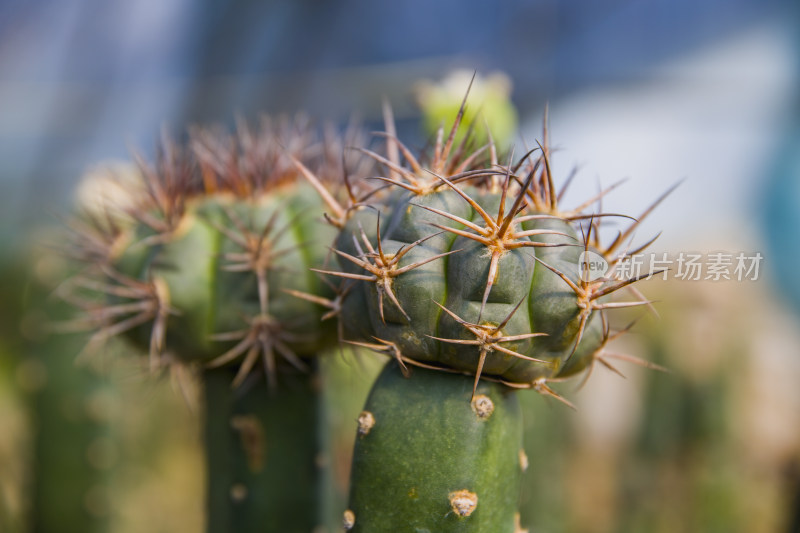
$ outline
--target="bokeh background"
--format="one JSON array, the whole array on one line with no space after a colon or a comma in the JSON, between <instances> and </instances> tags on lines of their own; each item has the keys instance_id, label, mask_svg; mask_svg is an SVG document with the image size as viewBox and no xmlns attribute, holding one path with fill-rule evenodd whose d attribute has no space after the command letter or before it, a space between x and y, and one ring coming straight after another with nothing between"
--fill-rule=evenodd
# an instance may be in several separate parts
<instances>
[{"instance_id":1,"label":"bokeh background","mask_svg":"<svg viewBox=\"0 0 800 533\"><path fill-rule=\"evenodd\" d=\"M539 139L545 104L549 109L555 173L562 181L576 165L581 169L565 201L574 204L623 177L629 180L603 200L606 212L637 212L678 180L683 183L639 229L640 242L661 231L652 251L763 254L758 281L650 280L643 290L658 302L659 319L648 315L613 349L655 361L673 370L669 375L625 365L626 381L600 367L582 390L573 385L561 388L579 407L577 414L530 393L525 397L529 463L521 508L523 524L533 532L800 532L800 314L800 125L800 8L791 0L583 0L392 2L289 0L187 1L1 0L0 5L0 373L0 532L21 532L42 522L41 531L79 531L66 524L73 513L102 532L201 532L203 525L203 474L197 415L167 380L152 380L123 345L102 360L74 365L81 344L50 335L37 326L42 305L54 307L44 289L58 275L59 263L39 241L70 210L79 178L96 165L129 159L131 147L150 154L162 127L180 133L189 124L232 123L236 115L306 111L313 117L343 123L355 115L378 128L382 97L391 100L402 136L415 145L425 142L414 92L421 80L438 80L449 71L503 72L511 80L523 138ZM328 359L333 463L339 490L345 491L354 422L379 361L348 356ZM72 443L64 436L83 423L87 440ZM42 465L54 465L47 483L34 481ZM36 442L60 443L51 453ZM80 477L87 464L97 476Z\"/></svg>"}]
</instances>

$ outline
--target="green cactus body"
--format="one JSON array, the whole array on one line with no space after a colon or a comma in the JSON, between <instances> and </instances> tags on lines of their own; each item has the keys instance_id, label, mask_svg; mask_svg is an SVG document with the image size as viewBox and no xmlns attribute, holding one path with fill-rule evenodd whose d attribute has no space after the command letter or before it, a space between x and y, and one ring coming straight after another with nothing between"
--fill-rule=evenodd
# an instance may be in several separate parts
<instances>
[{"instance_id":1,"label":"green cactus body","mask_svg":"<svg viewBox=\"0 0 800 533\"><path fill-rule=\"evenodd\" d=\"M551 173L547 140L516 163L500 165L493 143L475 149L468 135L457 134L465 111L464 102L448 135L440 128L432 152L419 159L397 139L391 117L387 111L386 156L364 151L384 167L383 188L368 190L362 198L351 194L347 207L327 200L340 232L334 245L340 270L320 270L341 280L339 295L341 327L347 341L393 357L399 366L380 378L367 405L383 405L383 398L401 405L394 410L413 413L401 431L371 443L371 434L359 437L352 474L351 507L343 522L360 531L386 531L399 524L420 524L415 531L444 531L443 527L418 522L414 509L441 512L441 492L452 476L422 459L415 491L420 501L407 504L409 487L399 473L407 457L426 454L450 465L439 453L465 458L461 475L499 471L498 454L508 453L504 445L486 444L492 439L471 431L466 420L453 420L443 425L438 414L443 405L469 407L469 394L456 394L450 383L472 381L473 401L486 380L494 387L528 388L570 404L548 385L592 368L611 334L604 315L605 309L642 305L644 301L608 302L609 295L639 280L587 276L581 265L589 251L613 265L620 259L614 255L638 224L637 220L606 248L599 243L597 228L604 214L590 215L560 209ZM510 531L519 489L519 475L504 476L505 505L495 501L487 504L503 516L482 530ZM414 443L407 452L402 442L415 426L431 430L414 434ZM398 372L407 373L414 370L406 381ZM379 506L379 497L391 502Z\"/></svg>"},{"instance_id":2,"label":"green cactus body","mask_svg":"<svg viewBox=\"0 0 800 533\"><path fill-rule=\"evenodd\" d=\"M318 525L322 476L309 473L319 449L317 429L320 424L317 392L309 384L318 381L315 357L336 342L335 321L325 321L319 302L333 306L334 289L310 269L324 267L335 231L321 219L324 211L320 196L299 176L312 168L331 177L340 177L339 154L329 154L329 146L317 143L303 122L267 124L257 135L241 125L235 136L194 131L191 152L166 143L155 166L139 165L143 181L119 223L105 213L95 219L78 250L97 279L79 279L76 285L102 293L105 304L86 306L88 318L98 323L95 341L121 333L150 354L151 368L178 366L202 369L209 476L208 531L307 531ZM253 464L253 456L263 457L263 463Z\"/></svg>"},{"instance_id":3,"label":"green cactus body","mask_svg":"<svg viewBox=\"0 0 800 533\"><path fill-rule=\"evenodd\" d=\"M23 300L22 296L27 267L23 262L18 260L17 247L0 239L0 304L0 417L4 422L5 430L0 439L0 464L5 464L4 473L0 481L0 531L21 531L21 513L18 505L14 505L12 494L21 492L25 468L21 466L16 458L24 447L21 428L23 419L24 400L19 380L15 378L15 372L19 367L19 359L24 350L19 326ZM12 466L16 461L17 467Z\"/></svg>"},{"instance_id":4,"label":"green cactus body","mask_svg":"<svg viewBox=\"0 0 800 533\"><path fill-rule=\"evenodd\" d=\"M581 340L571 358L563 365L558 374L559 379L569 378L577 375L585 371L594 363L597 353L600 352L607 342L607 336L608 332L603 329L603 323L600 317L591 317L586 326Z\"/></svg>"},{"instance_id":5,"label":"green cactus body","mask_svg":"<svg viewBox=\"0 0 800 533\"><path fill-rule=\"evenodd\" d=\"M344 517L345 527L355 532L456 532L514 532L520 479L521 415L515 394L499 384L481 383L471 403L472 380L467 376L417 368L408 380L394 362L387 365L374 385L359 421L352 471L350 507Z\"/></svg>"},{"instance_id":6,"label":"green cactus body","mask_svg":"<svg viewBox=\"0 0 800 533\"><path fill-rule=\"evenodd\" d=\"M425 168L388 130L387 153L402 153L406 167L398 156L393 160L368 152L387 169L386 188L367 194L368 200L353 202L340 222L335 250L340 270L325 273L343 278L341 316L347 338L359 344L394 356L405 364L431 365L475 374L476 382L483 374L516 387L529 388L554 396L546 382L564 380L593 366L610 336L605 310L649 304L635 291L633 301L610 302L611 295L648 275L624 279L614 277L614 268L628 253L620 251L641 221L671 190L663 195L609 245L601 245L598 235L599 221L610 214L585 215L582 211L591 201L573 211L561 210L553 181L546 142L514 164L499 165L493 145L469 152L469 140L454 146L459 117L446 141L440 130L433 155ZM586 262L593 257L606 262L611 270L604 277L585 271Z\"/></svg>"},{"instance_id":7,"label":"green cactus body","mask_svg":"<svg viewBox=\"0 0 800 533\"><path fill-rule=\"evenodd\" d=\"M570 374L585 367L600 344L595 335L585 335L594 319L581 327L581 312L575 292L560 276L541 263L556 268L578 284L579 256L584 247L569 223L561 220L539 219L517 223L519 232L558 232L522 236L514 240L525 245L499 252L491 289L483 302L492 263L492 247L468 237L439 229L443 225L460 232L469 231L466 226L427 209L435 209L479 226L486 224L478 211L453 190L445 187L423 195L405 192L392 195L381 207L381 246L388 259L402 250L406 251L395 268L399 270L420 264L393 278L389 286L359 281L362 289L346 300L342 318L345 324L356 324L372 336L394 344L403 356L417 361L475 373L479 363L481 345L456 343L452 341L476 341L476 335L458 319L487 328L504 325L494 336L508 341L487 340L487 351L482 372L513 383L530 383L536 379L556 377L567 360ZM347 222L337 241L339 250L355 257L366 253L364 239L376 244L378 211L364 208ZM466 187L464 191L487 213L497 213L501 198L501 193ZM364 269L340 253L340 265L344 273L356 274ZM505 211L512 209L515 198L505 197ZM582 346L575 349L580 333ZM522 337L534 332L541 336ZM365 228L373 228L371 238ZM361 338L366 341L371 338L362 333ZM549 247L536 244L558 245Z\"/></svg>"},{"instance_id":8,"label":"green cactus body","mask_svg":"<svg viewBox=\"0 0 800 533\"><path fill-rule=\"evenodd\" d=\"M251 532L278 531L288 533L308 533L323 524L322 510L324 465L320 457L321 433L318 381L308 374L282 375L280 388L272 393L257 380L250 379L234 390L230 387L232 372L221 369L207 373L204 382L204 397L208 415L205 432L209 494L208 509L208 532Z\"/></svg>"},{"instance_id":9,"label":"green cactus body","mask_svg":"<svg viewBox=\"0 0 800 533\"><path fill-rule=\"evenodd\" d=\"M51 339L37 343L23 363L30 370L41 376L41 384L32 395L33 414L36 427L33 463L31 532L46 533L68 530L95 533L110 531L111 514L109 486L115 470L118 451L113 421L108 419L117 393L98 369L86 366L76 367L73 358L85 341L84 335L69 340Z\"/></svg>"},{"instance_id":10,"label":"green cactus body","mask_svg":"<svg viewBox=\"0 0 800 533\"><path fill-rule=\"evenodd\" d=\"M17 381L21 389L27 393L33 425L30 508L28 531L35 533L52 533L64 531L82 531L88 533L110 532L113 515L110 487L117 471L120 442L115 419L119 396L104 370L104 361L95 359L76 364L75 357L88 340L85 334L56 334L51 331L53 325L69 319L73 310L64 303L50 297L65 267L64 263L47 256L35 258L40 264L47 264L46 274L27 276L29 280L15 279L25 287L24 305L12 324L24 324L25 339L15 344L18 351Z\"/></svg>"},{"instance_id":11,"label":"green cactus body","mask_svg":"<svg viewBox=\"0 0 800 533\"><path fill-rule=\"evenodd\" d=\"M417 96L422 112L422 121L427 135L435 134L443 123L452 123L459 111L459 102L465 86L470 85L470 100L472 105L465 111L462 122L465 128L457 133L456 141L461 140L470 126L485 120L487 129L477 128L472 131L479 142L484 143L489 137L487 130L499 146L507 146L512 140L517 131L518 115L510 97L512 87L511 80L501 73L494 73L485 78L469 71L455 70L438 83L422 82L417 86Z\"/></svg>"},{"instance_id":12,"label":"green cactus body","mask_svg":"<svg viewBox=\"0 0 800 533\"><path fill-rule=\"evenodd\" d=\"M321 323L320 307L289 293L293 291L326 297L334 294L309 268L324 265L326 250L320 244L333 239L333 229L318 220L323 207L311 187L299 185L244 200L227 195L205 196L190 202L175 230L162 239L152 239L153 245L146 244L153 233L150 227L136 227L140 235L129 238L131 243L114 264L121 275L142 282L149 279L159 308L164 309L164 339L152 339L153 329L150 323L129 330L129 335L146 348L155 340L181 360L209 363L236 345L235 340L228 340L224 334L250 327L271 330L272 349L282 355L311 356L333 343L335 330L331 322ZM261 317L261 324L249 323L242 317Z\"/></svg>"}]
</instances>

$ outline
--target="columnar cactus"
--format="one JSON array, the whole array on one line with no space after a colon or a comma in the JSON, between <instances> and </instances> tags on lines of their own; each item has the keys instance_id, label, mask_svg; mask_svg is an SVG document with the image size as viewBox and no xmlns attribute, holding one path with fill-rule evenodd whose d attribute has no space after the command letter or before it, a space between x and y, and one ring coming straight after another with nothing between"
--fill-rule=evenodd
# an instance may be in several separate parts
<instances>
[{"instance_id":1,"label":"columnar cactus","mask_svg":"<svg viewBox=\"0 0 800 533\"><path fill-rule=\"evenodd\" d=\"M310 532L323 524L321 502L327 497L321 465L322 454L319 383L305 374L281 374L277 393L271 393L259 376L251 375L240 386L232 388L233 369L221 368L204 375L206 461L209 479L207 530L213 532L270 531ZM316 367L316 360L308 362Z\"/></svg>"},{"instance_id":2,"label":"columnar cactus","mask_svg":"<svg viewBox=\"0 0 800 533\"><path fill-rule=\"evenodd\" d=\"M319 523L317 404L314 356L335 338L392 356L361 415L353 465L350 507L343 516L346 529L383 532L397 524L411 524L419 531L512 531L520 529L516 505L520 474L527 462L520 450L521 429L514 389L530 389L568 404L550 385L590 369L596 361L613 368L603 346L613 337L605 313L614 308L650 305L631 285L642 278L616 279L613 274L639 221L634 220L609 246L599 243L599 222L617 214L583 213L597 198L571 210L562 209L552 176L547 138L518 159L499 155L492 140L480 148L460 128L466 97L448 134L440 127L432 150L418 157L399 141L387 106L386 156L361 148L361 164L382 166L386 173L368 182L344 167L297 122L266 123L256 135L243 125L235 135L194 131L190 151L165 142L155 167L141 162L142 184L130 197L123 216L108 212L84 218L76 251L87 270L70 283L72 300L85 309L94 332L90 347L121 333L148 350L151 368L203 368L209 479L209 531L307 531ZM599 277L582 269L589 256L607 262L610 272ZM330 193L331 177L343 175L346 195ZM634 300L612 303L609 295L621 289L632 290ZM284 468L285 455L303 455L293 468ZM253 386L263 375L270 388ZM324 209L329 226L319 223Z\"/></svg>"},{"instance_id":3,"label":"columnar cactus","mask_svg":"<svg viewBox=\"0 0 800 533\"><path fill-rule=\"evenodd\" d=\"M87 216L79 224L79 245L72 250L85 266L85 272L73 280L71 298L85 309L90 326L95 329L90 348L113 335L123 334L148 351L151 368L171 367L179 377L186 367L200 367L204 376L210 495L209 531L307 531L317 524L318 476L296 477L297 471L315 470L317 457L317 386L314 357L335 340L335 321L324 321L324 312L313 302L333 296L333 290L309 268L323 268L334 231L321 221L321 202L311 186L298 177L302 171L317 173L322 181L342 176L341 142L333 138L319 142L305 121L265 121L257 133L240 124L236 135L206 130L192 131L190 150L165 140L155 166L139 161L143 180L125 201L125 209ZM295 468L282 467L288 459L273 452L282 448L294 451ZM298 432L279 428L275 420L290 420ZM269 509L307 510L303 512L284 512L279 522ZM265 375L271 393L261 391ZM82 299L86 291L103 298ZM231 373L230 365L238 365L238 371Z\"/></svg>"},{"instance_id":4,"label":"columnar cactus","mask_svg":"<svg viewBox=\"0 0 800 533\"><path fill-rule=\"evenodd\" d=\"M447 495L460 489L453 479L439 479L436 472L424 465L472 450L484 460L471 456L463 469L500 472L518 456L514 447L478 449L483 437L464 428L463 438L450 439L448 447L441 447L433 428L441 408L459 400L466 406L477 398L481 379L514 388L530 388L568 403L549 385L590 368L596 360L611 365L602 350L611 333L604 312L616 308L649 304L635 293L633 301L609 302L607 297L641 278L617 280L609 275L596 278L581 271L581 260L593 253L610 264L611 274L625 252L618 254L639 222L635 221L607 247L598 242L598 225L608 214L583 214L595 199L573 210L562 210L551 172L546 130L543 142L514 162L501 164L493 144L472 148L468 135L455 143L465 103L447 136L440 128L431 154L418 158L396 138L389 116L386 134L387 156L367 151L387 172L374 179L385 186L343 206L328 200L331 219L340 229L334 249L340 268L322 271L340 279L340 314L346 341L388 354L411 380L424 378L430 396L406 394L393 411L387 407L375 424L404 424L407 412L430 413L434 421L416 421L426 431L408 432L403 459L416 477L382 474L398 484L391 493L409 498L424 494L425 503L363 497L365 480L383 471L380 464L397 462L396 449L370 433L361 436L355 454L351 505L344 524L355 531L381 531L379 524L398 518L397 507L408 510L405 521L433 531L441 530L441 518L451 513ZM460 530L479 531L479 514L457 513ZM386 397L385 387L400 387L397 380L383 377L375 384L370 402ZM496 516L498 531L512 531L513 511L508 507L503 519ZM452 383L464 380L462 373L472 376L471 392ZM410 367L423 367L425 378L414 376ZM438 487L436 493L419 490L420 486ZM516 477L504 480L515 485ZM517 424L510 416L505 423Z\"/></svg>"},{"instance_id":5,"label":"columnar cactus","mask_svg":"<svg viewBox=\"0 0 800 533\"><path fill-rule=\"evenodd\" d=\"M0 260L0 294L4 295L0 309L0 363L2 373L14 369L9 375L0 375L0 388L13 384L26 404L33 431L27 444L31 449L29 465L12 467L10 462L4 462L4 481L0 487L0 530L49 533L67 530L100 533L109 531L111 514L108 498L108 489L115 470L118 444L112 421L116 396L103 372L94 364L75 365L73 358L87 338L84 334L57 335L49 327L53 322L66 319L70 312L69 306L48 296L64 274L65 262L49 255L16 249L12 261ZM21 471L26 471L28 511L22 520L19 512L4 517L4 506L10 483L19 483ZM20 434L12 421L7 436ZM14 403L4 394L4 407Z\"/></svg>"},{"instance_id":6,"label":"columnar cactus","mask_svg":"<svg viewBox=\"0 0 800 533\"><path fill-rule=\"evenodd\" d=\"M113 420L115 402L118 396L97 361L76 365L73 358L86 340L85 334L59 335L42 331L47 325L39 322L34 329L35 339L29 339L20 366L26 374L25 385L28 389L35 429L33 448L31 509L29 528L31 532L44 533L72 530L99 533L110 531L112 513L109 489L116 467L119 443ZM68 314L63 304L45 303L42 287L38 287L36 296L27 307L29 320L44 308L52 321Z\"/></svg>"},{"instance_id":7,"label":"columnar cactus","mask_svg":"<svg viewBox=\"0 0 800 533\"><path fill-rule=\"evenodd\" d=\"M408 531L512 531L515 523L518 498L518 486L525 460L521 450L521 414L516 396L501 384L482 382L471 402L466 401L472 386L470 377L455 375L443 381L438 370L415 369L413 379L407 379L397 363L389 363L382 372L359 418L353 469L350 509L345 514L345 522L360 531L394 531L401 523Z\"/></svg>"}]
</instances>

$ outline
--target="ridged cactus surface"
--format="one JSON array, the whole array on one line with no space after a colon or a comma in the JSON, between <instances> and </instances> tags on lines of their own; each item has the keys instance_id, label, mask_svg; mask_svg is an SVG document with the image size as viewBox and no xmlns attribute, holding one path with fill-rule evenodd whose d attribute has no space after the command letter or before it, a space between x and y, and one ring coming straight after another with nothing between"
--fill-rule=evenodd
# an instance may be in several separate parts
<instances>
[{"instance_id":1,"label":"ridged cactus surface","mask_svg":"<svg viewBox=\"0 0 800 533\"><path fill-rule=\"evenodd\" d=\"M194 131L190 151L166 142L154 167L141 163L142 185L119 218L104 212L84 218L77 254L88 268L71 283L95 331L91 345L122 333L149 351L151 367L202 367L206 386L208 465L214 482L210 490L209 531L248 530L305 531L315 513L294 510L313 506L307 497L322 494L313 475L304 484L305 498L287 500L285 464L270 462L270 435L283 420L309 428L318 423L313 390L299 403L290 390L281 391L280 381L317 367L312 359L335 338L383 353L393 359L375 385L361 418L353 465L350 508L344 515L344 527L366 532L397 531L517 531L520 472L525 463L520 445L521 425L513 389L530 389L568 403L550 384L590 370L597 361L613 369L604 345L615 336L605 314L611 309L651 304L631 285L646 276L615 276L619 262L642 249L631 245L632 234L651 207L637 219L614 213L588 212L607 191L570 210L559 205L563 192L555 187L546 128L541 143L517 157L499 153L489 132L484 146L476 146L474 132L460 130L466 98L450 130L440 128L430 148L416 155L397 138L390 110L386 108L385 154L357 147L360 167L379 166L381 173L350 172L298 123L267 124L257 135L242 125L235 136ZM291 431L276 449L302 451L296 472L304 472L318 438L314 431ZM233 364L239 364L231 385L238 388L265 374L270 389L229 391L219 387ZM627 224L608 245L601 242L601 224L612 218ZM599 274L586 268L593 259L606 265ZM266 457L264 470L253 470L253 457ZM609 300L616 291L630 292L625 301ZM237 430L248 441L236 444ZM81 291L95 296L81 301Z\"/></svg>"},{"instance_id":2,"label":"ridged cactus surface","mask_svg":"<svg viewBox=\"0 0 800 533\"><path fill-rule=\"evenodd\" d=\"M421 195L405 191L394 194L381 209L381 236L369 237L361 228L379 226L377 211L366 209L351 219L338 240L341 267L353 276L364 276L354 266L375 277L387 276L371 283L345 301L344 323L368 324L373 336L392 343L404 357L426 363L434 363L455 369L491 375L513 383L529 383L537 379L557 376L581 339L593 345L580 351L590 357L603 340L586 334L588 319L574 290L549 267L557 269L577 285L579 256L584 246L569 223L554 218L534 218L538 214L512 214L525 206L522 192L515 197L495 191L452 185Z\"/></svg>"},{"instance_id":3,"label":"ridged cactus surface","mask_svg":"<svg viewBox=\"0 0 800 533\"><path fill-rule=\"evenodd\" d=\"M354 532L396 531L463 532L514 532L518 500L518 486L523 467L521 451L521 414L516 396L503 385L482 382L473 401L468 401L473 381L467 376L452 374L443 379L440 371L415 368L411 379L407 379L397 364L391 361L380 375L360 416L352 474L350 507L344 516L345 526Z\"/></svg>"},{"instance_id":4,"label":"ridged cactus surface","mask_svg":"<svg viewBox=\"0 0 800 533\"><path fill-rule=\"evenodd\" d=\"M33 533L55 533L66 531L101 533L111 531L114 513L110 488L118 470L120 447L117 419L119 395L110 382L105 360L96 358L76 363L75 358L87 341L87 335L80 333L65 334L54 331L57 325L65 323L73 314L71 307L50 295L68 270L64 261L49 254L29 253L25 261L26 273L7 280L17 285L2 292L19 300L5 302L14 313L7 324L9 335L3 339L13 342L17 361L16 381L26 396L32 428L29 480L29 502L26 531Z\"/></svg>"},{"instance_id":5,"label":"ridged cactus surface","mask_svg":"<svg viewBox=\"0 0 800 533\"><path fill-rule=\"evenodd\" d=\"M132 245L113 265L120 271L117 277L124 284L150 283L157 308L154 328L139 328L140 341L151 343L153 349L173 352L182 359L219 365L241 356L257 346L272 376L277 357L301 367L298 357L314 355L331 341L332 323L321 323L319 307L288 292L293 291L323 295L331 292L308 268L323 264L326 249L314 241L327 238L331 231L313 215L320 211L316 194L308 186L287 190L279 189L255 198L237 201L234 197L197 198L188 208L183 220L166 242L145 246ZM248 352L242 377L259 361ZM148 237L134 239L139 243Z\"/></svg>"},{"instance_id":6,"label":"ridged cactus surface","mask_svg":"<svg viewBox=\"0 0 800 533\"><path fill-rule=\"evenodd\" d=\"M340 218L334 219L341 230L334 249L340 268L322 271L340 279L341 319L346 340L392 355L403 364L430 365L474 374L476 387L481 376L554 396L548 383L576 375L597 361L610 333L605 310L650 304L634 289L633 298L623 302L608 302L609 296L646 276L618 279L613 275L616 265L628 255L629 238L640 221L614 214L583 214L596 198L573 210L563 210L557 203L562 192L555 189L546 142L509 165L499 164L493 145L471 149L467 138L457 146L453 142L459 124L457 119L446 140L441 130L432 154L418 159L395 138L392 126L387 130L387 156L366 152L384 166L386 174L375 179L384 186L345 206L328 205ZM633 221L607 246L599 240L599 222L612 216ZM581 268L593 257L608 264L608 274L595 276Z\"/></svg>"},{"instance_id":7,"label":"ridged cactus surface","mask_svg":"<svg viewBox=\"0 0 800 533\"><path fill-rule=\"evenodd\" d=\"M95 342L123 333L150 352L152 366L159 367L169 362L200 363L214 367L239 361L238 385L252 370L263 368L274 386L278 363L287 363L301 369L306 365L301 359L314 355L334 340L332 321L321 322L323 312L308 299L332 295L332 291L309 268L323 266L333 231L321 219L321 199L299 176L302 163L325 173L340 167L328 160L303 123L268 123L256 134L243 127L234 135L196 131L190 149L165 141L155 165L140 163L141 183L130 187L126 203L112 218L107 209L86 217L81 223L78 253L89 269L74 285L103 295L106 301L83 306L96 329Z\"/></svg>"}]
</instances>

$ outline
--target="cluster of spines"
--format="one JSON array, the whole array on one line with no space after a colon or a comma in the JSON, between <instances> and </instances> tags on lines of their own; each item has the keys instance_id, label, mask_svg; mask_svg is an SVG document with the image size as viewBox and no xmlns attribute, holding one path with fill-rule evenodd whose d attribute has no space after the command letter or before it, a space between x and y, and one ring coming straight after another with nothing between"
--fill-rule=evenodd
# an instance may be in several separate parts
<instances>
[{"instance_id":1,"label":"cluster of spines","mask_svg":"<svg viewBox=\"0 0 800 533\"><path fill-rule=\"evenodd\" d=\"M322 192L334 217L328 218L341 230L352 214L384 199L398 188L420 197L447 187L463 198L485 223L480 225L443 210L411 202L410 206L425 209L461 227L432 223L440 232L447 232L481 243L491 258L479 315L474 324L466 321L438 302L433 302L476 337L472 340L429 337L442 342L475 345L480 353L475 370L475 388L481 377L517 388L530 388L571 405L547 384L572 377L556 372L524 384L492 376L482 376L483 363L488 352L493 350L546 365L552 364L508 349L503 343L547 335L541 332L531 332L523 335L505 336L502 329L519 307L519 303L500 324L481 323L481 318L498 272L500 259L507 250L524 247L575 246L601 255L611 268L605 277L591 280L576 278L535 256L536 261L563 280L574 293L579 310L577 332L569 355L562 365L562 370L577 351L591 317L597 312L601 325L601 337L577 372L587 369L586 377L596 361L622 376L609 360L618 359L656 369L663 369L632 356L608 352L606 345L629 328L612 334L606 315L606 310L653 305L633 285L660 272L653 272L621 280L614 277L616 267L624 259L642 251L659 236L634 249L625 249L642 221L675 187L670 188L637 218L602 211L602 199L622 182L615 183L574 209L563 211L558 204L576 173L572 172L561 190L556 190L550 164L546 113L543 140L514 164L501 165L490 134L487 146L471 147L469 131L456 148L454 143L467 100L466 96L446 138L444 126L439 129L428 159L417 158L396 136L390 109L385 105L386 131L377 134L385 139L386 154L359 149L386 170L388 175L372 177L386 185L357 200L352 193L346 207ZM379 311L383 320L383 296L408 320L408 316L392 290L392 279L426 263L460 251L454 250L420 261L400 266L400 260L410 249L439 234L428 235L402 248L394 254L385 254L381 242L380 218L378 214L372 243L364 228L359 226L360 235L353 235L355 254L332 248L332 252L364 271L341 270L319 270L343 279L337 299L320 301L330 309L329 316L338 314L355 281L376 283L379 296ZM578 226L582 238L571 243L554 243L533 241L526 238L538 235L570 236L556 230L544 229L524 230L520 225L538 219L552 219ZM340 339L345 342L387 354L396 359L403 369L408 364L450 372L460 371L418 361L404 355L394 342L374 336L370 342L364 339ZM604 247L599 238L602 221L610 217L623 217L632 222ZM467 191L470 186L502 196L496 216L486 211ZM635 299L628 301L607 301L607 297L622 289L630 291ZM517 188L511 208L504 209L512 187ZM587 213L586 209L599 204L601 213ZM305 172L312 182L317 180Z\"/></svg>"},{"instance_id":2,"label":"cluster of spines","mask_svg":"<svg viewBox=\"0 0 800 533\"><path fill-rule=\"evenodd\" d=\"M190 128L188 141L182 145L163 133L153 164L138 154L134 156L140 181L129 189L130 196L121 203L90 206L68 222L69 233L61 249L81 267L81 271L61 286L58 293L83 312L80 317L62 327L92 331L86 352L93 352L107 339L150 324L149 359L152 370L168 366L180 370L178 361L167 352L168 318L182 314L170 304L169 288L148 273L140 278L124 274L115 262L124 250L139 247L156 247L170 242L185 222L194 202L209 198L232 198L237 202L256 202L259 198L297 182L306 183L301 174L315 175L319 186L342 192L349 176L360 176L368 172L372 161L343 156L345 146L364 144L363 132L354 125L341 134L327 125L320 136L306 116L273 118L264 117L256 129L239 119L234 134L221 127ZM306 366L286 344L294 340L280 320L269 313L270 288L266 276L282 256L298 252L297 246L280 248L276 245L289 226L276 223L278 208L264 224L255 224L221 200L222 217L207 217L206 221L237 249L220 255L220 270L253 274L258 288L258 312L253 316L243 316L244 330L220 332L212 338L228 348L207 364L212 368L242 359L235 383L241 383L261 359L268 380L275 382L276 353L298 369Z\"/></svg>"}]
</instances>

